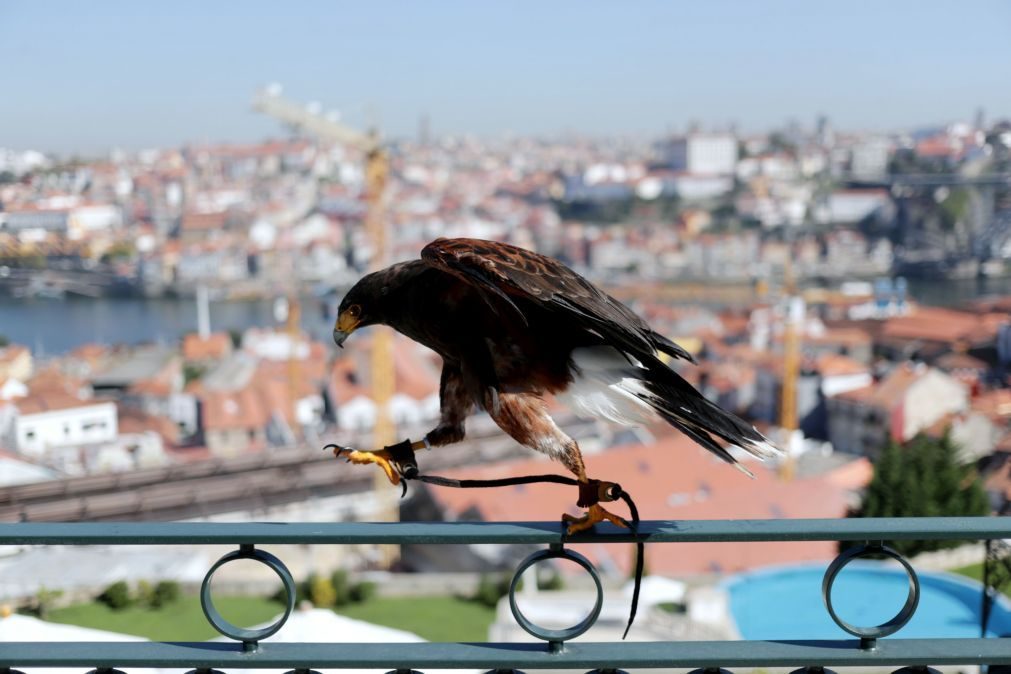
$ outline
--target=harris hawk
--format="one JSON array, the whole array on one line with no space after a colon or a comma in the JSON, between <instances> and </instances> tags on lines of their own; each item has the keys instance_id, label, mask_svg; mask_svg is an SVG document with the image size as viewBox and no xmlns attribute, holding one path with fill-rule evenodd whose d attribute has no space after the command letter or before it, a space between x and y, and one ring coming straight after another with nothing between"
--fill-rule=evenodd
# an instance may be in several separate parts
<instances>
[{"instance_id":1,"label":"harris hawk","mask_svg":"<svg viewBox=\"0 0 1011 674\"><path fill-rule=\"evenodd\" d=\"M578 444L557 426L546 410L543 395L552 394L576 412L630 425L658 416L717 456L751 475L726 448L735 445L762 459L779 452L752 426L708 400L661 359L661 354L695 363L692 355L654 330L634 312L555 259L505 243L467 238L439 238L424 247L419 259L396 264L363 277L342 299L332 336L339 347L358 328L382 323L435 351L442 359L439 423L420 441L409 443L412 450L450 444L464 439L466 418L475 405L486 411L501 429L523 445L557 460L576 476L581 488L590 484ZM389 447L370 452L338 447L334 453L358 464L377 463L395 485L400 481L400 467ZM565 517L570 535L605 520L627 526L623 519L605 510L594 498L584 499L582 488L579 506L589 505L583 518Z\"/></svg>"}]
</instances>

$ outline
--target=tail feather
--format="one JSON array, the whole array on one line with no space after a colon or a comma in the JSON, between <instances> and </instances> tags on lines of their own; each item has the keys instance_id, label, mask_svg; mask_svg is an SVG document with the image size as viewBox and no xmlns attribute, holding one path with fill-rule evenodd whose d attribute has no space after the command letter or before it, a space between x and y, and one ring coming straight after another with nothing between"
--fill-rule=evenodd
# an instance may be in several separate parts
<instances>
[{"instance_id":1,"label":"tail feather","mask_svg":"<svg viewBox=\"0 0 1011 674\"><path fill-rule=\"evenodd\" d=\"M665 368L664 381L658 381L652 378L643 381L636 394L668 422L723 460L736 465L737 461L713 436L742 449L763 460L780 455L780 451L753 426L708 400L677 374Z\"/></svg>"},{"instance_id":2,"label":"tail feather","mask_svg":"<svg viewBox=\"0 0 1011 674\"><path fill-rule=\"evenodd\" d=\"M692 354L679 345L659 333L651 330L648 335L656 349L672 357L686 360L696 365L696 361Z\"/></svg>"},{"instance_id":3,"label":"tail feather","mask_svg":"<svg viewBox=\"0 0 1011 674\"><path fill-rule=\"evenodd\" d=\"M780 451L750 424L708 400L676 372L658 360L643 363L610 346L577 349L573 353L573 384L562 397L579 413L601 417L623 424L635 424L655 413L716 456L751 475L728 450L728 446L736 446L763 460L780 455Z\"/></svg>"}]
</instances>

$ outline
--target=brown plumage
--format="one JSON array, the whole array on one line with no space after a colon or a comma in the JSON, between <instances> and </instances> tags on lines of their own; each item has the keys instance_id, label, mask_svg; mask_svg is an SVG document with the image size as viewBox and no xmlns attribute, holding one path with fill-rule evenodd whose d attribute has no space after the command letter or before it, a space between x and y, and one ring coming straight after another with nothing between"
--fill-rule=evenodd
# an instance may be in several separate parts
<instances>
[{"instance_id":1,"label":"brown plumage","mask_svg":"<svg viewBox=\"0 0 1011 674\"><path fill-rule=\"evenodd\" d=\"M724 446L737 445L762 458L775 451L752 426L711 403L660 359L660 353L694 362L689 352L654 331L631 310L555 259L504 243L472 239L437 239L423 249L421 259L397 264L362 278L343 299L334 333L338 346L358 327L382 323L433 349L444 361L441 385L441 419L425 440L434 447L463 439L464 421L473 404L485 409L501 428L519 442L559 460L582 481L588 480L577 444L557 427L544 408L542 397L546 392L570 398L577 409L626 423L648 412L655 413L731 464L737 462ZM360 462L373 462L374 454L357 452Z\"/></svg>"}]
</instances>

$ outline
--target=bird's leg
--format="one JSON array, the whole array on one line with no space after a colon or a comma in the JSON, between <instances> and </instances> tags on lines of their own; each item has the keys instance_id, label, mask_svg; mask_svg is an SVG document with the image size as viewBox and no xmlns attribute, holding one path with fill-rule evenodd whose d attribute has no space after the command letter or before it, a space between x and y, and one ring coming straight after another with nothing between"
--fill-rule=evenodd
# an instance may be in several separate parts
<instances>
[{"instance_id":1,"label":"bird's leg","mask_svg":"<svg viewBox=\"0 0 1011 674\"><path fill-rule=\"evenodd\" d=\"M567 533L571 535L590 528L599 522L608 521L630 529L628 522L604 509L599 503L616 500L621 491L614 483L592 480L587 477L584 463L577 443L559 428L547 412L543 400L537 395L502 392L497 395L498 401L492 400L492 394L485 392L484 408L500 427L520 443L558 460L578 478L580 495L577 505L588 510L581 518L566 514L562 516L563 521L569 523Z\"/></svg>"},{"instance_id":2,"label":"bird's leg","mask_svg":"<svg viewBox=\"0 0 1011 674\"><path fill-rule=\"evenodd\" d=\"M410 476L411 472L417 473L417 466L413 457L413 452L429 446L427 439L413 442L409 440L385 448L371 451L363 451L329 444L326 448L333 447L333 452L336 458L344 458L349 462L355 464L376 464L382 469L391 483L396 486L400 484L402 475Z\"/></svg>"},{"instance_id":3,"label":"bird's leg","mask_svg":"<svg viewBox=\"0 0 1011 674\"><path fill-rule=\"evenodd\" d=\"M561 521L568 523L567 535L572 535L589 529L599 522L608 521L620 527L631 528L630 523L623 518L610 512L601 506L600 502L610 502L616 500L622 489L616 483L587 479L584 470L576 473L579 481L579 498L577 502L577 506L587 508L586 513L581 517L577 517L564 513Z\"/></svg>"}]
</instances>

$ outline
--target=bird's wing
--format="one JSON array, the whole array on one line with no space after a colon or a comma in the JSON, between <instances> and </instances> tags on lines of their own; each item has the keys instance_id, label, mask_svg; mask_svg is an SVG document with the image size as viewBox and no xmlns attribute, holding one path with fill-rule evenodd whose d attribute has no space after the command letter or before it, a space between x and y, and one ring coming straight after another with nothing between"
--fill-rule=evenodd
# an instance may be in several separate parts
<instances>
[{"instance_id":1,"label":"bird's wing","mask_svg":"<svg viewBox=\"0 0 1011 674\"><path fill-rule=\"evenodd\" d=\"M478 289L493 306L500 305L502 311L514 312L521 320L526 320L516 301L523 300L536 303L544 309L566 313L579 326L595 332L608 342L640 358L654 359L658 348L673 355L690 358L688 354L665 338L658 344L657 336L644 321L619 301L611 297L558 261L531 251L499 242L461 238L452 239L438 238L422 250L421 257L427 264L451 274Z\"/></svg>"}]
</instances>

